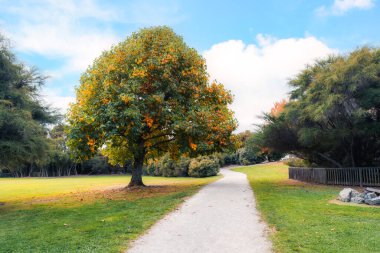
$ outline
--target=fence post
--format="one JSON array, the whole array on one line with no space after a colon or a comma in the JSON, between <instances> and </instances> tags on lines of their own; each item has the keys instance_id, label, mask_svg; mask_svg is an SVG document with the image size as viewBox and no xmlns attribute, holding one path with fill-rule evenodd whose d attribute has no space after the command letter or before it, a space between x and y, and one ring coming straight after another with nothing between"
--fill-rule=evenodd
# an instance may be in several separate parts
<instances>
[{"instance_id":1,"label":"fence post","mask_svg":"<svg viewBox=\"0 0 380 253\"><path fill-rule=\"evenodd\" d=\"M363 181L362 168L359 168L359 179L360 187L363 187Z\"/></svg>"}]
</instances>

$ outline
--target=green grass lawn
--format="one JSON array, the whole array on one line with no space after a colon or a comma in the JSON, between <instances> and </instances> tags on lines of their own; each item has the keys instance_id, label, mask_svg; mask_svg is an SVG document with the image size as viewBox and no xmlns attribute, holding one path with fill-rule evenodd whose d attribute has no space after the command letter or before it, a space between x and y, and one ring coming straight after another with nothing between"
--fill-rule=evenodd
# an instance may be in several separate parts
<instances>
[{"instance_id":1,"label":"green grass lawn","mask_svg":"<svg viewBox=\"0 0 380 253\"><path fill-rule=\"evenodd\" d=\"M0 252L120 252L126 249L130 241L135 238L183 201L185 197L189 196L197 191L201 186L217 179L217 177L197 179L193 178L171 178L145 177L143 182L154 187L130 190L123 188L129 182L130 176L81 176L80 177L50 178L0 179L0 201L5 204L0 206Z\"/></svg>"},{"instance_id":2,"label":"green grass lawn","mask_svg":"<svg viewBox=\"0 0 380 253\"><path fill-rule=\"evenodd\" d=\"M288 175L287 166L280 163L273 163L239 168L234 170L246 173L255 193L258 207L263 217L271 227L273 231L271 235L276 252L334 252L371 253L380 252L380 208L361 206L339 205L328 202L335 198L343 187L334 187L308 184L286 179Z\"/></svg>"}]
</instances>

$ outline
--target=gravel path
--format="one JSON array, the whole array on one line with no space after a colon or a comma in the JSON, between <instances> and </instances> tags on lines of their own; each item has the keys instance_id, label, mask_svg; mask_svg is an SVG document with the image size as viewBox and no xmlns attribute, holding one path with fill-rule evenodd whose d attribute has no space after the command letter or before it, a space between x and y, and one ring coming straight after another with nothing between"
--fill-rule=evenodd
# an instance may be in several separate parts
<instances>
[{"instance_id":1,"label":"gravel path","mask_svg":"<svg viewBox=\"0 0 380 253\"><path fill-rule=\"evenodd\" d=\"M130 253L153 253L157 252L168 253L199 253L224 253L222 252L235 253L255 252L262 253L271 252L271 244L266 236L267 227L264 223L260 221L259 214L255 207L255 203L252 190L245 175L241 173L230 171L227 167L220 170L224 177L217 181L206 186L195 195L186 201L178 210L171 213L157 223L144 235L135 241L127 252Z\"/></svg>"}]
</instances>

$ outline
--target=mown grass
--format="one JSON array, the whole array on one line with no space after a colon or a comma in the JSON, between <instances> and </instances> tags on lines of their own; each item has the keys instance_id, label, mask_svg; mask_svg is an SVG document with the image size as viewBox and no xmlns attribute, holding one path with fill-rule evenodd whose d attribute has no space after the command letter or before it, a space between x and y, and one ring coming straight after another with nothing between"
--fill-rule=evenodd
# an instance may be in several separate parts
<instances>
[{"instance_id":1,"label":"mown grass","mask_svg":"<svg viewBox=\"0 0 380 253\"><path fill-rule=\"evenodd\" d=\"M130 241L134 239L167 213L172 210L186 198L196 192L201 186L217 179L217 177L197 179L191 178L167 178L147 177L143 179L145 183L152 186L142 189L129 189L123 188L131 179L127 176L83 176L77 177L38 179L33 178L19 179L0 179L0 201L5 205L0 205L0 252L120 252L126 249Z\"/></svg>"},{"instance_id":2,"label":"mown grass","mask_svg":"<svg viewBox=\"0 0 380 253\"><path fill-rule=\"evenodd\" d=\"M361 206L338 205L329 202L337 196L342 187L334 187L308 184L286 179L288 175L287 166L279 163L237 168L236 171L246 173L255 193L258 207L263 217L269 224L273 231L271 235L274 246L276 252L334 252L371 253L380 252L380 208Z\"/></svg>"}]
</instances>

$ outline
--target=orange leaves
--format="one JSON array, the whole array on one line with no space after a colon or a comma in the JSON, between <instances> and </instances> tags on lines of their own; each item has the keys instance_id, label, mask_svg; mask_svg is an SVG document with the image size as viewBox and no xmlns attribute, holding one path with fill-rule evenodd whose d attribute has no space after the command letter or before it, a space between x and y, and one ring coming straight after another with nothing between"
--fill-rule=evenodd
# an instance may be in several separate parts
<instances>
[{"instance_id":1,"label":"orange leaves","mask_svg":"<svg viewBox=\"0 0 380 253\"><path fill-rule=\"evenodd\" d=\"M166 57L165 57L161 60L161 64L165 64L170 62L174 62L175 60L176 59L172 56L174 55L168 54L167 53Z\"/></svg>"},{"instance_id":2,"label":"orange leaves","mask_svg":"<svg viewBox=\"0 0 380 253\"><path fill-rule=\"evenodd\" d=\"M131 99L128 95L124 94L122 94L119 96L122 101L127 105L131 100Z\"/></svg>"},{"instance_id":3,"label":"orange leaves","mask_svg":"<svg viewBox=\"0 0 380 253\"><path fill-rule=\"evenodd\" d=\"M194 151L196 151L197 148L197 144L194 143L191 137L189 139L189 144L190 148Z\"/></svg>"},{"instance_id":4,"label":"orange leaves","mask_svg":"<svg viewBox=\"0 0 380 253\"><path fill-rule=\"evenodd\" d=\"M111 85L113 84L112 81L108 80L107 80L104 81L104 86L107 87L113 86Z\"/></svg>"},{"instance_id":5,"label":"orange leaves","mask_svg":"<svg viewBox=\"0 0 380 253\"><path fill-rule=\"evenodd\" d=\"M150 141L146 141L144 144L144 145L146 148L150 148L152 146L152 142Z\"/></svg>"},{"instance_id":6,"label":"orange leaves","mask_svg":"<svg viewBox=\"0 0 380 253\"><path fill-rule=\"evenodd\" d=\"M95 151L95 140L90 138L91 137L87 136L88 141L87 143L89 146L92 153L96 152Z\"/></svg>"},{"instance_id":7,"label":"orange leaves","mask_svg":"<svg viewBox=\"0 0 380 253\"><path fill-rule=\"evenodd\" d=\"M181 74L183 74L181 75L185 77L189 76L194 77L198 77L200 74L198 70L199 69L194 68L196 67L191 67L190 69L182 70Z\"/></svg>"},{"instance_id":8,"label":"orange leaves","mask_svg":"<svg viewBox=\"0 0 380 253\"><path fill-rule=\"evenodd\" d=\"M135 68L133 71L131 76L134 77L138 77L142 78L146 76L147 74L145 70L141 69L139 69Z\"/></svg>"},{"instance_id":9,"label":"orange leaves","mask_svg":"<svg viewBox=\"0 0 380 253\"><path fill-rule=\"evenodd\" d=\"M154 120L153 119L148 116L150 115L145 115L145 121L147 125L149 128L152 127Z\"/></svg>"},{"instance_id":10,"label":"orange leaves","mask_svg":"<svg viewBox=\"0 0 380 253\"><path fill-rule=\"evenodd\" d=\"M277 117L282 113L287 102L285 99L281 100L280 102L276 102L274 105L274 106L271 110L270 115L274 117Z\"/></svg>"},{"instance_id":11,"label":"orange leaves","mask_svg":"<svg viewBox=\"0 0 380 253\"><path fill-rule=\"evenodd\" d=\"M102 101L104 105L106 105L111 101L109 99L105 98L103 98Z\"/></svg>"},{"instance_id":12,"label":"orange leaves","mask_svg":"<svg viewBox=\"0 0 380 253\"><path fill-rule=\"evenodd\" d=\"M197 148L197 144L193 143L190 143L190 148L195 151Z\"/></svg>"},{"instance_id":13,"label":"orange leaves","mask_svg":"<svg viewBox=\"0 0 380 253\"><path fill-rule=\"evenodd\" d=\"M113 64L109 64L111 65L108 65L107 69L107 73L111 73L110 72L115 70L116 69L114 65Z\"/></svg>"}]
</instances>

